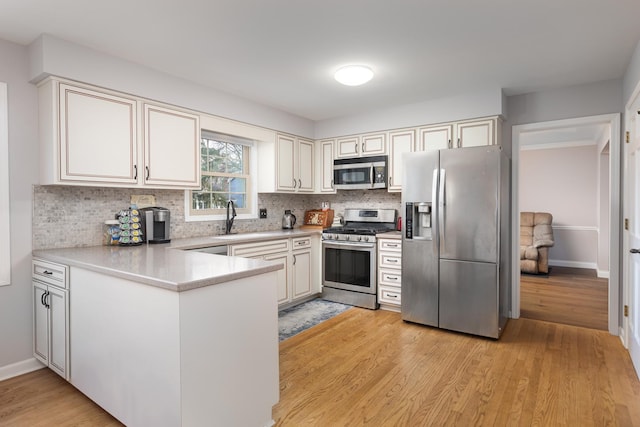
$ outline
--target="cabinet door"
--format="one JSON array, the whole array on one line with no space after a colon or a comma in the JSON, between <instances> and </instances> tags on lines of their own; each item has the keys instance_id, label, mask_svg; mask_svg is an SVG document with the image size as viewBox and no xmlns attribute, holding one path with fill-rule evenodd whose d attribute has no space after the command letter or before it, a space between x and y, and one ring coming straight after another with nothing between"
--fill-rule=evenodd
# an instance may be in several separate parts
<instances>
[{"instance_id":1,"label":"cabinet door","mask_svg":"<svg viewBox=\"0 0 640 427\"><path fill-rule=\"evenodd\" d=\"M103 183L137 183L137 165L137 104L136 100L83 88L76 87L60 83L59 88L59 180L64 181L74 181Z\"/></svg>"},{"instance_id":2,"label":"cabinet door","mask_svg":"<svg viewBox=\"0 0 640 427\"><path fill-rule=\"evenodd\" d=\"M314 145L313 141L301 139L298 139L297 147L298 149L296 166L297 170L298 184L297 191L302 192L314 192Z\"/></svg>"},{"instance_id":3,"label":"cabinet door","mask_svg":"<svg viewBox=\"0 0 640 427\"><path fill-rule=\"evenodd\" d=\"M278 304L289 302L291 300L290 296L289 285L289 257L288 253L281 253L275 254L266 255L262 257L265 260L274 261L278 261L282 263L284 267L283 269L277 271L277 275L278 287L277 291L278 297Z\"/></svg>"},{"instance_id":4,"label":"cabinet door","mask_svg":"<svg viewBox=\"0 0 640 427\"><path fill-rule=\"evenodd\" d=\"M334 149L334 140L320 141L321 147L321 168L320 170L321 174L320 181L320 192L325 193L337 193L333 185L333 171Z\"/></svg>"},{"instance_id":5,"label":"cabinet door","mask_svg":"<svg viewBox=\"0 0 640 427\"><path fill-rule=\"evenodd\" d=\"M145 141L145 160L144 181L146 185L162 187L195 188L200 188L200 132L199 117L193 114L145 103L144 107L145 129L144 135Z\"/></svg>"},{"instance_id":6,"label":"cabinet door","mask_svg":"<svg viewBox=\"0 0 640 427\"><path fill-rule=\"evenodd\" d=\"M33 291L33 310L34 322L33 345L34 356L43 363L47 365L49 364L49 313L44 301L44 295L46 295L47 290L47 286L36 281L32 281Z\"/></svg>"},{"instance_id":7,"label":"cabinet door","mask_svg":"<svg viewBox=\"0 0 640 427\"><path fill-rule=\"evenodd\" d=\"M386 134L371 134L362 136L361 148L360 152L360 156L380 155L386 154Z\"/></svg>"},{"instance_id":8,"label":"cabinet door","mask_svg":"<svg viewBox=\"0 0 640 427\"><path fill-rule=\"evenodd\" d=\"M445 149L452 148L452 141L453 125L443 125L441 126L433 126L419 129L419 142L417 151L422 151L436 149Z\"/></svg>"},{"instance_id":9,"label":"cabinet door","mask_svg":"<svg viewBox=\"0 0 640 427\"><path fill-rule=\"evenodd\" d=\"M402 153L410 152L414 150L415 130L409 130L407 131L389 132L389 175L388 192L398 192L402 190L402 177L403 173L402 164Z\"/></svg>"},{"instance_id":10,"label":"cabinet door","mask_svg":"<svg viewBox=\"0 0 640 427\"><path fill-rule=\"evenodd\" d=\"M355 157L359 156L360 150L359 146L360 140L359 136L355 136L351 137L347 137L341 138L336 139L336 158L342 158Z\"/></svg>"},{"instance_id":11,"label":"cabinet door","mask_svg":"<svg viewBox=\"0 0 640 427\"><path fill-rule=\"evenodd\" d=\"M282 191L295 191L298 185L298 184L295 174L295 147L296 141L295 137L284 135L278 135L276 147L277 147L277 190Z\"/></svg>"},{"instance_id":12,"label":"cabinet door","mask_svg":"<svg viewBox=\"0 0 640 427\"><path fill-rule=\"evenodd\" d=\"M456 124L457 144L457 148L465 147L480 146L493 145L495 142L494 134L495 120L490 118L489 120L485 120L462 122Z\"/></svg>"},{"instance_id":13,"label":"cabinet door","mask_svg":"<svg viewBox=\"0 0 640 427\"><path fill-rule=\"evenodd\" d=\"M293 280L292 278L293 286L293 299L311 294L312 279L311 274L311 250L306 251L297 251L293 253Z\"/></svg>"},{"instance_id":14,"label":"cabinet door","mask_svg":"<svg viewBox=\"0 0 640 427\"><path fill-rule=\"evenodd\" d=\"M48 291L49 293L46 300L49 306L49 336L50 352L49 367L63 377L68 379L68 304L67 291L49 285Z\"/></svg>"}]
</instances>

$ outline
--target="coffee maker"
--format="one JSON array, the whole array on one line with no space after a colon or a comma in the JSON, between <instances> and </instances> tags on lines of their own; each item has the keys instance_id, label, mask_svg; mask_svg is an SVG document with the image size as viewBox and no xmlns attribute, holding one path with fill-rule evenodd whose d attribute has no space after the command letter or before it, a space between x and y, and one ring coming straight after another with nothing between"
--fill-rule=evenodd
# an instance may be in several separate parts
<instances>
[{"instance_id":1,"label":"coffee maker","mask_svg":"<svg viewBox=\"0 0 640 427\"><path fill-rule=\"evenodd\" d=\"M143 232L144 233L143 238L150 243L166 243L170 242L170 212L168 209L160 207L147 207L145 208L140 208Z\"/></svg>"}]
</instances>

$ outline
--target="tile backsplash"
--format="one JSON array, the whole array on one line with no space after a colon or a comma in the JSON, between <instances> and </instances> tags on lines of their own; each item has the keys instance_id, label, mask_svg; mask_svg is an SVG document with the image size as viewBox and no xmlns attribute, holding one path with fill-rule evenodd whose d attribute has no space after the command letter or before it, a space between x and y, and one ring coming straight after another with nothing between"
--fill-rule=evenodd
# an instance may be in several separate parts
<instances>
[{"instance_id":1,"label":"tile backsplash","mask_svg":"<svg viewBox=\"0 0 640 427\"><path fill-rule=\"evenodd\" d=\"M37 186L33 186L33 250L68 247L96 246L102 244L102 225L106 219L113 219L115 212L128 207L132 194L151 194L155 196L157 205L168 208L171 213L171 227L170 234L172 239L217 235L224 234L224 220L210 221L185 222L184 211L185 191L67 186ZM353 190L324 195L314 194L282 194L262 193L258 195L258 207L268 209L268 219L235 220L233 228L235 232L250 232L280 229L282 216L285 209L291 209L298 219L297 226L302 223L304 212L309 209L320 209L323 202L329 202L336 214L344 212L344 208L394 208L400 213L401 198L400 193L389 193L385 190Z\"/></svg>"}]
</instances>

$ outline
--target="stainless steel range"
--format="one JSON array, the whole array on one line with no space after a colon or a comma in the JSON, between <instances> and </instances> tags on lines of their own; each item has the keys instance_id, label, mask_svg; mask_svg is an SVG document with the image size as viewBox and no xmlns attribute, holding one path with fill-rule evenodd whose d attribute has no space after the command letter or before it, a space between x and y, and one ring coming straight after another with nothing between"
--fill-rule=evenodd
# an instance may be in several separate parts
<instances>
[{"instance_id":1,"label":"stainless steel range","mask_svg":"<svg viewBox=\"0 0 640 427\"><path fill-rule=\"evenodd\" d=\"M377 294L377 278L376 269L377 261L376 234L395 230L396 218L396 209L346 209L344 213L345 224L341 227L334 227L324 230L322 236L322 280L323 288L322 295L324 299L371 309L378 309Z\"/></svg>"}]
</instances>

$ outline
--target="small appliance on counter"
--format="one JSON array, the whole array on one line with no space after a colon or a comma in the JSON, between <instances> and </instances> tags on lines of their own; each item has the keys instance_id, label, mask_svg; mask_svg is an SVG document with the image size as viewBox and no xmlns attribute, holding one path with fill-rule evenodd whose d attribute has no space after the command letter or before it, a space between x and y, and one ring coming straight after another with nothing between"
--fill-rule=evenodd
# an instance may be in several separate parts
<instances>
[{"instance_id":1,"label":"small appliance on counter","mask_svg":"<svg viewBox=\"0 0 640 427\"><path fill-rule=\"evenodd\" d=\"M168 209L160 207L147 207L140 209L142 220L142 227L144 231L144 239L150 243L166 243L170 242L170 212Z\"/></svg>"},{"instance_id":2,"label":"small appliance on counter","mask_svg":"<svg viewBox=\"0 0 640 427\"><path fill-rule=\"evenodd\" d=\"M282 221L282 228L285 229L293 229L296 222L296 217L291 212L291 210L285 210Z\"/></svg>"},{"instance_id":3,"label":"small appliance on counter","mask_svg":"<svg viewBox=\"0 0 640 427\"><path fill-rule=\"evenodd\" d=\"M306 210L304 218L304 226L315 226L320 227L324 229L332 226L334 215L334 211L331 209L324 209L320 210Z\"/></svg>"}]
</instances>

